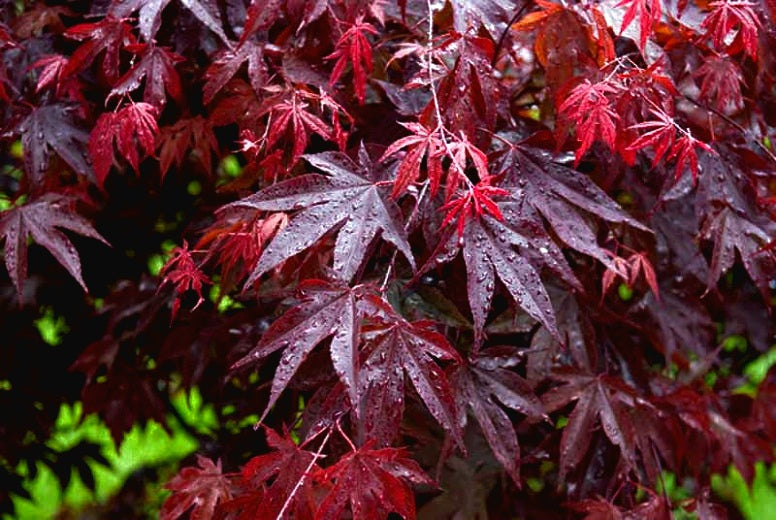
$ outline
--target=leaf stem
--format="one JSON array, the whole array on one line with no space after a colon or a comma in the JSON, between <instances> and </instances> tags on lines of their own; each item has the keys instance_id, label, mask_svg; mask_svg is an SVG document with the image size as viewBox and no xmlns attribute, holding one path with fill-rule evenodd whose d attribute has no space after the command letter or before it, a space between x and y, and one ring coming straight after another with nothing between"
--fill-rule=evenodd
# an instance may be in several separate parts
<instances>
[{"instance_id":1,"label":"leaf stem","mask_svg":"<svg viewBox=\"0 0 776 520\"><path fill-rule=\"evenodd\" d=\"M276 520L281 520L289 507L294 497L311 471L317 460L322 457L322 452L330 437L332 429L329 428L318 449L302 475L295 485L286 499L281 509L276 517Z\"/></svg>"},{"instance_id":2,"label":"leaf stem","mask_svg":"<svg viewBox=\"0 0 776 520\"><path fill-rule=\"evenodd\" d=\"M464 173L464 168L458 161L450 146L445 133L450 131L445 128L442 116L438 97L434 83L433 76L433 65L431 59L433 52L433 8L431 0L427 0L428 21L426 63L429 85L431 91L437 125L435 130L439 131L440 138L445 148L446 152L457 172L457 176L466 182L468 190L472 192L474 188L471 181Z\"/></svg>"}]
</instances>

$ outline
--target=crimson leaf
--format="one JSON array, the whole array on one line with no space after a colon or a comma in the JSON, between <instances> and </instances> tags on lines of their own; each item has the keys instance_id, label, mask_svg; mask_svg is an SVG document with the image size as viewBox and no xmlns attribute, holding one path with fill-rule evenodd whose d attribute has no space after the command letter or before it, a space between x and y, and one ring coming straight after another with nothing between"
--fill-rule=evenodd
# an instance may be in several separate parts
<instances>
[{"instance_id":1,"label":"crimson leaf","mask_svg":"<svg viewBox=\"0 0 776 520\"><path fill-rule=\"evenodd\" d=\"M455 417L455 407L452 390L445 374L432 359L462 361L458 353L448 342L444 336L435 331L431 322L422 321L409 323L400 316L382 299L373 296L368 299L380 319L369 331L369 340L364 348L364 360L359 379L359 387L364 396L362 403L366 437L375 439L380 443L388 444L395 438L404 408L404 373L406 375L434 418L462 445L461 431Z\"/></svg>"},{"instance_id":2,"label":"crimson leaf","mask_svg":"<svg viewBox=\"0 0 776 520\"><path fill-rule=\"evenodd\" d=\"M153 45L136 45L131 48L142 54L142 58L125 75L121 77L113 88L109 96L127 96L133 91L140 87L141 83L145 80L143 95L143 101L162 111L166 102L165 89L176 102L181 103L183 95L179 76L175 68L175 63L183 61L182 57L164 48Z\"/></svg>"},{"instance_id":3,"label":"crimson leaf","mask_svg":"<svg viewBox=\"0 0 776 520\"><path fill-rule=\"evenodd\" d=\"M89 142L89 149L94 162L95 172L99 186L103 185L112 165L114 153L113 145L114 141L121 155L130 162L135 171L139 171L140 157L138 153L138 144L146 156L154 153L156 136L159 131L156 120L158 109L147 103L131 103L117 112L104 112L97 121L91 135Z\"/></svg>"},{"instance_id":4,"label":"crimson leaf","mask_svg":"<svg viewBox=\"0 0 776 520\"><path fill-rule=\"evenodd\" d=\"M267 487L257 497L248 495L259 500L243 500L239 498L224 505L225 510L241 509L241 513L237 520L274 520L291 518L298 519L312 519L312 513L309 503L305 498L307 493L306 484L310 482L312 473L319 471L319 467L315 463L315 454L303 449L292 441L288 435L282 436L273 430L265 427L267 443L273 452L251 458L241 472L245 488L253 489ZM283 516L279 515L285 503L290 500Z\"/></svg>"},{"instance_id":5,"label":"crimson leaf","mask_svg":"<svg viewBox=\"0 0 776 520\"><path fill-rule=\"evenodd\" d=\"M33 110L30 114L18 127L25 152L25 169L31 182L36 185L41 185L50 163L50 153L52 149L77 173L91 178L92 170L85 152L85 145L89 138L87 132L73 125L72 107L61 104L43 105Z\"/></svg>"},{"instance_id":6,"label":"crimson leaf","mask_svg":"<svg viewBox=\"0 0 776 520\"><path fill-rule=\"evenodd\" d=\"M341 280L350 281L365 260L368 246L378 235L398 248L414 268L414 262L399 208L388 196L387 189L377 184L385 173L384 169L373 164L363 146L360 150L358 164L341 152L325 152L304 157L310 164L327 174L309 174L278 183L235 203L235 206L267 211L303 210L294 216L286 227L277 234L266 248L245 285L250 286L264 273L311 246L330 230L339 229L334 250L334 268Z\"/></svg>"},{"instance_id":7,"label":"crimson leaf","mask_svg":"<svg viewBox=\"0 0 776 520\"><path fill-rule=\"evenodd\" d=\"M67 37L84 42L73 52L63 73L65 76L83 71L104 51L102 70L106 78L111 82L116 80L119 73L120 49L128 43L132 43L134 39L130 31L131 27L124 21L109 15L99 22L80 24L70 28L64 33Z\"/></svg>"},{"instance_id":8,"label":"crimson leaf","mask_svg":"<svg viewBox=\"0 0 776 520\"><path fill-rule=\"evenodd\" d=\"M529 219L541 222L540 214L547 221L561 240L571 248L597 259L611 269L617 270L607 250L599 246L591 215L614 224L626 224L638 230L649 231L645 226L625 213L607 194L585 175L553 161L545 154L536 149L511 147L499 164L506 174L502 186L510 190L512 194L520 203L520 212Z\"/></svg>"},{"instance_id":9,"label":"crimson leaf","mask_svg":"<svg viewBox=\"0 0 776 520\"><path fill-rule=\"evenodd\" d=\"M255 362L278 350L284 349L273 380L270 397L262 418L267 414L300 366L316 345L333 334L330 351L334 368L347 389L351 403L357 403L358 360L357 356L362 308L360 301L364 288L351 288L319 280L305 280L299 287L300 303L288 311L271 325L251 352L232 366L238 368Z\"/></svg>"},{"instance_id":10,"label":"crimson leaf","mask_svg":"<svg viewBox=\"0 0 776 520\"><path fill-rule=\"evenodd\" d=\"M4 255L6 268L16 288L21 302L24 282L27 276L27 237L31 236L40 245L46 248L82 287L87 290L81 274L81 265L79 257L72 243L58 228L65 229L100 241L107 244L106 240L96 231L88 221L72 210L73 200L61 195L47 194L26 204L0 213L0 236L5 238Z\"/></svg>"},{"instance_id":11,"label":"crimson leaf","mask_svg":"<svg viewBox=\"0 0 776 520\"><path fill-rule=\"evenodd\" d=\"M232 485L230 477L222 473L220 461L214 464L210 459L197 455L198 467L184 467L165 487L174 492L163 504L160 515L161 520L177 520L191 508L190 519L195 520L208 520L213 518L216 507L219 503L232 498Z\"/></svg>"},{"instance_id":12,"label":"crimson leaf","mask_svg":"<svg viewBox=\"0 0 776 520\"><path fill-rule=\"evenodd\" d=\"M455 391L459 423L463 429L467 422L467 408L471 409L497 460L501 463L516 485L520 486L519 466L520 462L520 454L517 436L511 419L496 402L527 415L532 419L540 418L544 415L541 403L534 394L528 382L514 372L507 369L514 360L514 356L504 356L506 348L491 348L481 352L472 360L467 363L455 367L450 376L451 382Z\"/></svg>"},{"instance_id":13,"label":"crimson leaf","mask_svg":"<svg viewBox=\"0 0 776 520\"><path fill-rule=\"evenodd\" d=\"M330 76L330 85L334 85L342 74L349 63L352 67L354 87L359 103L364 104L366 83L368 78L372 71L372 48L365 34L377 34L377 30L370 24L363 21L363 17L359 17L339 38L335 51L325 58L337 60Z\"/></svg>"},{"instance_id":14,"label":"crimson leaf","mask_svg":"<svg viewBox=\"0 0 776 520\"><path fill-rule=\"evenodd\" d=\"M339 520L349 503L353 520L373 520L386 518L391 512L397 513L405 520L415 520L414 496L408 482L431 485L432 483L415 461L402 449L392 448L372 449L367 445L345 455L333 466L327 468L324 474L325 479L333 482L333 487L324 499L316 513L316 520Z\"/></svg>"}]
</instances>

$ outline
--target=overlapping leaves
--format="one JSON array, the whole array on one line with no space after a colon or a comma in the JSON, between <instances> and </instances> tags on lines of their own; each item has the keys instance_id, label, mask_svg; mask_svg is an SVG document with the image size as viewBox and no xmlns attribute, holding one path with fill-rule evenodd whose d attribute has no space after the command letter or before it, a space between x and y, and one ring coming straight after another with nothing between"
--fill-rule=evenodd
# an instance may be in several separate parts
<instances>
[{"instance_id":1,"label":"overlapping leaves","mask_svg":"<svg viewBox=\"0 0 776 520\"><path fill-rule=\"evenodd\" d=\"M388 171L371 161L363 146L359 151L358 164L341 152L326 152L305 157L308 162L325 174L308 174L278 183L238 202L234 205L265 211L299 211L284 229L278 232L264 251L245 285L253 284L263 274L295 255L310 247L330 231L337 231L333 264L337 276L348 282L354 277L364 261L369 244L378 236L394 245L414 267L414 261L401 214L396 203L388 198L387 190L377 184Z\"/></svg>"}]
</instances>

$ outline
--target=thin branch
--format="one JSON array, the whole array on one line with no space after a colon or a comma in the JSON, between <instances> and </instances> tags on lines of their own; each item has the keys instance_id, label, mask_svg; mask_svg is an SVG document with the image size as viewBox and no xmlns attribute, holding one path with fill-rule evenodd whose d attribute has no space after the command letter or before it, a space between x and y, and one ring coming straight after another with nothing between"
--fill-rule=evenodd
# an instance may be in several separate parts
<instances>
[{"instance_id":1,"label":"thin branch","mask_svg":"<svg viewBox=\"0 0 776 520\"><path fill-rule=\"evenodd\" d=\"M528 6L534 3L530 0L525 0L522 6L516 12L509 21L506 27L503 32L502 32L494 50L493 57L491 61L491 67L495 67L497 61L500 53L501 48L508 32L511 27L518 19Z\"/></svg>"},{"instance_id":2,"label":"thin branch","mask_svg":"<svg viewBox=\"0 0 776 520\"><path fill-rule=\"evenodd\" d=\"M318 459L322 457L322 452L330 437L332 431L330 427L326 435L320 445L304 472L291 491L284 503L275 520L281 520L289 507L290 507L291 502Z\"/></svg>"},{"instance_id":3,"label":"thin branch","mask_svg":"<svg viewBox=\"0 0 776 520\"><path fill-rule=\"evenodd\" d=\"M733 126L754 142L768 157L772 161L776 164L776 157L760 140L753 137L752 132L718 110L710 106L705 105L684 94L683 98L697 106L719 117L729 124Z\"/></svg>"},{"instance_id":4,"label":"thin branch","mask_svg":"<svg viewBox=\"0 0 776 520\"><path fill-rule=\"evenodd\" d=\"M445 148L446 153L451 160L453 165L457 171L458 177L463 179L466 183L469 190L473 190L473 186L471 180L464 174L465 166L460 165L448 142L446 135L449 131L445 128L442 116L438 97L433 79L433 65L431 59L433 52L433 40L434 36L433 31L433 8L431 0L427 0L428 21L427 40L426 65L428 77L437 124L436 130L439 130L440 138Z\"/></svg>"},{"instance_id":5,"label":"thin branch","mask_svg":"<svg viewBox=\"0 0 776 520\"><path fill-rule=\"evenodd\" d=\"M427 192L430 184L428 179L423 182L423 186L418 196L417 202L404 227L407 232L412 228L415 219L419 213L419 210L421 203ZM380 292L384 293L386 288L398 254L398 250L394 249L389 265L380 288Z\"/></svg>"}]
</instances>

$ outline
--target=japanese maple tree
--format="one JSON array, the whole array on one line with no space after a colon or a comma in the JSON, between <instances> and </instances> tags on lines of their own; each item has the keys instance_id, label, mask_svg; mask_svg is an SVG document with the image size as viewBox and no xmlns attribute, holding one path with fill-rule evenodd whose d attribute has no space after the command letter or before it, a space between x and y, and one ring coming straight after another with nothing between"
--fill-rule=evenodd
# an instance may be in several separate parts
<instances>
[{"instance_id":1,"label":"japanese maple tree","mask_svg":"<svg viewBox=\"0 0 776 520\"><path fill-rule=\"evenodd\" d=\"M0 273L0 410L13 420L0 425L0 513L13 514L11 496L24 497L23 477L43 463L67 483L73 470L94 486L89 463L109 464L88 442L61 452L45 444L62 403L78 401L106 422L117 443L138 422L178 423L200 440L199 453L167 481L161 519L564 519L721 519L735 514L710 491L711 476L733 466L751 480L756 462L775 460L774 370L757 389L747 384L743 366L774 345L776 285L776 1L598 0L377 0L31 0L0 3L0 97L3 165L0 171L0 241L6 269ZM218 426L207 429L186 422L172 403L174 396L195 387L214 409ZM69 328L55 348L44 342L34 325L43 311L61 316ZM667 472L684 481L692 497L678 502L663 491Z\"/></svg>"}]
</instances>

